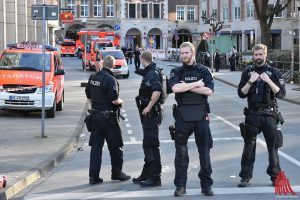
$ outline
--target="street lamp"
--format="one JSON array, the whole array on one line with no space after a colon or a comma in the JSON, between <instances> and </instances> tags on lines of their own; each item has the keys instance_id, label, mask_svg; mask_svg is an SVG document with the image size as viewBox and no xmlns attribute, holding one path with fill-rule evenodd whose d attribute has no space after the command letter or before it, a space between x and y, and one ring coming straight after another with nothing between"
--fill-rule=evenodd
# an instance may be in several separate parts
<instances>
[{"instance_id":1,"label":"street lamp","mask_svg":"<svg viewBox=\"0 0 300 200\"><path fill-rule=\"evenodd\" d=\"M209 24L210 26L209 30L210 34L211 37L210 42L212 41L211 56L211 63L212 71L213 73L214 65L214 51L213 49L214 39L211 38L216 35L216 33L222 29L223 27L224 21L217 21L216 18L216 14L215 12L209 17L211 18L207 18L204 13L201 17L203 19L204 23L205 24Z\"/></svg>"}]
</instances>

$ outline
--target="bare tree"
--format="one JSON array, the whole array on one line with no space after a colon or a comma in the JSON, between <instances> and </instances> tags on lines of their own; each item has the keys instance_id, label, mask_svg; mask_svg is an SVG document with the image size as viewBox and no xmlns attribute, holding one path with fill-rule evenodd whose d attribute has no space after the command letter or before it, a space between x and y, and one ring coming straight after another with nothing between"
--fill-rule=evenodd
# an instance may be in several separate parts
<instances>
[{"instance_id":1,"label":"bare tree","mask_svg":"<svg viewBox=\"0 0 300 200\"><path fill-rule=\"evenodd\" d=\"M260 23L261 33L261 43L266 44L268 47L270 42L269 38L270 30L273 22L274 16L278 14L286 8L293 1L291 0L282 0L284 1L276 0L276 1L275 5L271 4L273 6L267 5L269 4L269 0L253 0L255 6L255 10L257 15L257 17Z\"/></svg>"}]
</instances>

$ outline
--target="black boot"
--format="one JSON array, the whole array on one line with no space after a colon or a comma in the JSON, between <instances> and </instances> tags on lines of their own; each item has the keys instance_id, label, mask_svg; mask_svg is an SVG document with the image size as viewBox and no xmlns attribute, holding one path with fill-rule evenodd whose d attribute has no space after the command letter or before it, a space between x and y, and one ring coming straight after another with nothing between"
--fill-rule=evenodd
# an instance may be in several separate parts
<instances>
[{"instance_id":1,"label":"black boot","mask_svg":"<svg viewBox=\"0 0 300 200\"><path fill-rule=\"evenodd\" d=\"M112 174L111 179L114 180L125 181L130 179L131 178L128 174L127 176L124 172L121 172L121 174L119 176Z\"/></svg>"},{"instance_id":2,"label":"black boot","mask_svg":"<svg viewBox=\"0 0 300 200\"><path fill-rule=\"evenodd\" d=\"M238 183L238 187L245 187L249 185L250 183L249 184L250 179L248 178L242 178L239 184Z\"/></svg>"},{"instance_id":3,"label":"black boot","mask_svg":"<svg viewBox=\"0 0 300 200\"><path fill-rule=\"evenodd\" d=\"M92 184L90 185L94 184L98 184L103 183L103 179L98 177L99 178L95 178L91 177L89 179L89 184Z\"/></svg>"},{"instance_id":4,"label":"black boot","mask_svg":"<svg viewBox=\"0 0 300 200\"><path fill-rule=\"evenodd\" d=\"M181 195L186 194L186 187L177 187L175 191L174 192L174 196L183 196Z\"/></svg>"},{"instance_id":5,"label":"black boot","mask_svg":"<svg viewBox=\"0 0 300 200\"><path fill-rule=\"evenodd\" d=\"M141 184L139 183L146 180L146 178L144 176L140 175L139 177L131 179L133 180L131 181L135 184Z\"/></svg>"},{"instance_id":6,"label":"black boot","mask_svg":"<svg viewBox=\"0 0 300 200\"><path fill-rule=\"evenodd\" d=\"M211 187L206 187L208 188L202 188L201 192L205 195L208 196L213 196L213 189L212 191Z\"/></svg>"}]
</instances>

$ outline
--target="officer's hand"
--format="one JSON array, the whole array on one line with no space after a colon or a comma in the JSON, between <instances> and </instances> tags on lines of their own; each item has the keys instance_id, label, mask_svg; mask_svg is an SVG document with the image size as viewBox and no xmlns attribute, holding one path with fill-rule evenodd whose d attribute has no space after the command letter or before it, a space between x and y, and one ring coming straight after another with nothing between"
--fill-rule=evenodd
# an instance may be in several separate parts
<instances>
[{"instance_id":1,"label":"officer's hand","mask_svg":"<svg viewBox=\"0 0 300 200\"><path fill-rule=\"evenodd\" d=\"M258 73L254 72L253 73L252 71L251 76L249 80L250 81L253 83L253 82L258 81L256 80L260 77Z\"/></svg>"},{"instance_id":2,"label":"officer's hand","mask_svg":"<svg viewBox=\"0 0 300 200\"><path fill-rule=\"evenodd\" d=\"M268 82L270 79L270 78L265 72L261 74L260 77L264 82Z\"/></svg>"},{"instance_id":3,"label":"officer's hand","mask_svg":"<svg viewBox=\"0 0 300 200\"><path fill-rule=\"evenodd\" d=\"M195 83L197 83L197 87L204 87L205 85L203 81L203 79L200 80Z\"/></svg>"},{"instance_id":4,"label":"officer's hand","mask_svg":"<svg viewBox=\"0 0 300 200\"><path fill-rule=\"evenodd\" d=\"M148 106L144 108L142 112L143 115L146 116L148 115L148 112L149 114L151 109L148 108Z\"/></svg>"}]
</instances>

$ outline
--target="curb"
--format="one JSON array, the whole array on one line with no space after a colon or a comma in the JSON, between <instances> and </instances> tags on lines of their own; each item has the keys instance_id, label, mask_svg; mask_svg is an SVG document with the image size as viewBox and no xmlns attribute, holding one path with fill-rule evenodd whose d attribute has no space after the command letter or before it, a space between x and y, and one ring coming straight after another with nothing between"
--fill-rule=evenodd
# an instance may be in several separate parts
<instances>
[{"instance_id":1,"label":"curb","mask_svg":"<svg viewBox=\"0 0 300 200\"><path fill-rule=\"evenodd\" d=\"M83 128L84 123L84 119L86 115L86 111L88 107L90 101L86 101L83 111L78 121L77 120L77 125L75 129L65 144L56 152L47 159L38 164L37 166L31 169L22 176L18 178L10 185L3 191L0 192L0 200L7 200L9 199L22 190L49 172L56 166L61 162L77 143L78 137L81 132Z\"/></svg>"},{"instance_id":2,"label":"curb","mask_svg":"<svg viewBox=\"0 0 300 200\"><path fill-rule=\"evenodd\" d=\"M233 87L237 87L236 88L239 86L235 84L224 80L220 78L214 76L213 78L217 80ZM298 105L300 105L300 102L298 101L296 101L292 99L285 97L282 99L278 99L281 100L291 103Z\"/></svg>"}]
</instances>

